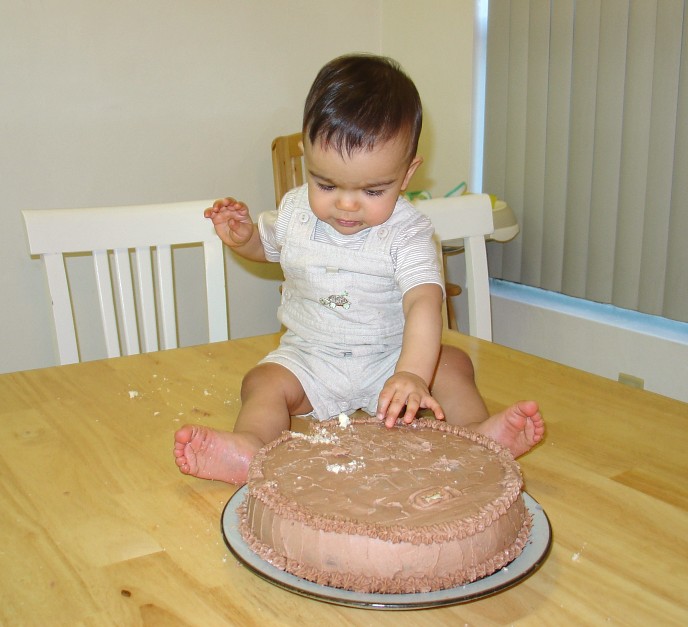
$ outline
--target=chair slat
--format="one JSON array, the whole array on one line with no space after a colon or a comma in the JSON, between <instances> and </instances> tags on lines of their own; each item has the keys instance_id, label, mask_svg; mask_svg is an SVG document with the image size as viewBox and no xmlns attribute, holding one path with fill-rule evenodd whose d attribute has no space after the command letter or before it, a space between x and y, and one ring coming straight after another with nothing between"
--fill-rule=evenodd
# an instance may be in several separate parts
<instances>
[{"instance_id":1,"label":"chair slat","mask_svg":"<svg viewBox=\"0 0 688 627\"><path fill-rule=\"evenodd\" d=\"M159 294L160 315L161 323L161 344L163 349L177 348L177 329L174 296L173 268L172 263L171 247L167 245L162 246L157 246L157 279ZM223 276L223 286L224 284L224 274Z\"/></svg>"},{"instance_id":2,"label":"chair slat","mask_svg":"<svg viewBox=\"0 0 688 627\"><path fill-rule=\"evenodd\" d=\"M79 359L74 321L63 255L50 253L42 255L46 270L57 336L58 351L61 364L77 363Z\"/></svg>"},{"instance_id":3,"label":"chair slat","mask_svg":"<svg viewBox=\"0 0 688 627\"><path fill-rule=\"evenodd\" d=\"M140 328L144 353L158 351L157 323L152 265L150 247L137 247L134 251L138 300L140 312Z\"/></svg>"},{"instance_id":4,"label":"chair slat","mask_svg":"<svg viewBox=\"0 0 688 627\"><path fill-rule=\"evenodd\" d=\"M140 348L136 315L136 305L134 296L129 249L117 249L113 251L114 260L116 292L121 314L121 332L126 355L139 354Z\"/></svg>"},{"instance_id":5,"label":"chair slat","mask_svg":"<svg viewBox=\"0 0 688 627\"><path fill-rule=\"evenodd\" d=\"M304 181L302 159L303 154L300 144L302 137L301 133L277 137L273 140L271 149L272 154L274 189L276 205L278 205L285 193L291 189L302 185Z\"/></svg>"},{"instance_id":6,"label":"chair slat","mask_svg":"<svg viewBox=\"0 0 688 627\"><path fill-rule=\"evenodd\" d=\"M116 357L121 355L117 325L115 306L113 296L113 289L110 272L109 259L107 250L97 250L93 252L93 259L99 303L106 347L106 352L108 357Z\"/></svg>"},{"instance_id":7,"label":"chair slat","mask_svg":"<svg viewBox=\"0 0 688 627\"><path fill-rule=\"evenodd\" d=\"M464 239L466 263L466 288L468 295L469 321L469 334L479 338L492 341L491 307L489 289L489 277L485 241L484 236L472 236Z\"/></svg>"},{"instance_id":8,"label":"chair slat","mask_svg":"<svg viewBox=\"0 0 688 627\"><path fill-rule=\"evenodd\" d=\"M224 286L224 265L223 246L218 237L217 241L212 241L204 243L204 256L206 275L206 285L208 304L208 317L210 342L228 340L228 327L226 293Z\"/></svg>"}]
</instances>

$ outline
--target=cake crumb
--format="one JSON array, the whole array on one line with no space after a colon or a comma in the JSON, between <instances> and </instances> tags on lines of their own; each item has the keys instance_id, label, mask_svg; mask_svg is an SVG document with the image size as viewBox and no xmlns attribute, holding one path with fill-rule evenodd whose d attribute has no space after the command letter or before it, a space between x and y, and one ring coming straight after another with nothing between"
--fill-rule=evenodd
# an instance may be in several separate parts
<instances>
[{"instance_id":1,"label":"cake crumb","mask_svg":"<svg viewBox=\"0 0 688 627\"><path fill-rule=\"evenodd\" d=\"M129 390L128 394L130 399L133 399L139 396L139 392L135 390Z\"/></svg>"},{"instance_id":2,"label":"cake crumb","mask_svg":"<svg viewBox=\"0 0 688 627\"><path fill-rule=\"evenodd\" d=\"M348 415L343 412L339 414L338 419L340 428L344 428L348 427L351 423L351 421Z\"/></svg>"},{"instance_id":3,"label":"cake crumb","mask_svg":"<svg viewBox=\"0 0 688 627\"><path fill-rule=\"evenodd\" d=\"M580 551L572 553L571 561L578 562L581 558L583 550L586 548L587 543L584 543L580 550Z\"/></svg>"},{"instance_id":4,"label":"cake crumb","mask_svg":"<svg viewBox=\"0 0 688 627\"><path fill-rule=\"evenodd\" d=\"M291 434L292 439L297 438L303 439L313 444L335 444L339 442L339 438L335 434L331 434L322 429L320 430L316 429L314 433L309 434L293 431Z\"/></svg>"},{"instance_id":5,"label":"cake crumb","mask_svg":"<svg viewBox=\"0 0 688 627\"><path fill-rule=\"evenodd\" d=\"M365 463L361 461L357 460L353 460L345 464L330 464L326 466L326 470L333 473L338 474L341 472L351 473L361 468L365 468Z\"/></svg>"}]
</instances>

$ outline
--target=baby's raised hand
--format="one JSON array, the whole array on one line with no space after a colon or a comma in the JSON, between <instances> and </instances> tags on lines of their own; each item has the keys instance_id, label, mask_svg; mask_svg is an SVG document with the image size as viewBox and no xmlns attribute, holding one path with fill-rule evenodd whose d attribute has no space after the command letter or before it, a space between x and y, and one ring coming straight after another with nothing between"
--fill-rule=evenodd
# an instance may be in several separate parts
<instances>
[{"instance_id":1,"label":"baby's raised hand","mask_svg":"<svg viewBox=\"0 0 688 627\"><path fill-rule=\"evenodd\" d=\"M204 216L212 220L217 234L225 244L231 247L241 246L249 241L253 233L253 223L246 204L229 197L215 201L212 207L204 210Z\"/></svg>"},{"instance_id":2,"label":"baby's raised hand","mask_svg":"<svg viewBox=\"0 0 688 627\"><path fill-rule=\"evenodd\" d=\"M431 394L427 385L422 378L410 372L401 371L396 373L386 381L378 399L377 418L384 421L386 427L390 429L401 415L404 424L409 424L414 420L419 409L430 409L438 420L445 419L444 413L441 407Z\"/></svg>"}]
</instances>

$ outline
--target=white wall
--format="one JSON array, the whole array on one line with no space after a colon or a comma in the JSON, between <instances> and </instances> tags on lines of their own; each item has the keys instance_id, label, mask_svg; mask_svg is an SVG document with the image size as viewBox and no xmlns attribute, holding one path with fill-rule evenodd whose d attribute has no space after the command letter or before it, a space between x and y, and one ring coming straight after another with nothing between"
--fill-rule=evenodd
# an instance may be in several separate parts
<instances>
[{"instance_id":1,"label":"white wall","mask_svg":"<svg viewBox=\"0 0 688 627\"><path fill-rule=\"evenodd\" d=\"M48 0L40 3L3 3L0 19L0 117L3 129L0 144L0 262L5 271L0 274L0 371L40 367L56 363L50 305L41 263L29 258L20 209L110 205L210 198L231 194L241 197L256 211L274 206L269 142L274 136L299 129L304 96L317 70L333 56L355 50L380 52L380 3L367 0L316 0L296 2L227 0L209 3L160 0L113 2L102 0ZM238 265L231 259L230 292L252 293L234 304L230 315L235 336L276 330L276 283L254 279L267 269L259 264Z\"/></svg>"},{"instance_id":2,"label":"white wall","mask_svg":"<svg viewBox=\"0 0 688 627\"><path fill-rule=\"evenodd\" d=\"M423 2L383 0L382 47L384 53L398 60L415 81L423 101L424 111L423 130L419 144L419 152L426 160L410 183L410 189L426 189L434 196L442 196L463 181L468 182L471 171L471 144L473 57L473 28L474 0L434 0Z\"/></svg>"},{"instance_id":3,"label":"white wall","mask_svg":"<svg viewBox=\"0 0 688 627\"><path fill-rule=\"evenodd\" d=\"M617 381L621 373L644 380L644 389L688 403L688 325L653 316L642 314L501 281L492 281L491 291L493 342ZM467 333L467 307L465 292L455 299L460 330ZM465 272L460 262L450 274L452 280L465 285ZM491 250L500 244L488 244L488 256ZM461 262L463 255L457 255L454 261Z\"/></svg>"},{"instance_id":4,"label":"white wall","mask_svg":"<svg viewBox=\"0 0 688 627\"><path fill-rule=\"evenodd\" d=\"M688 325L650 316L626 312L610 306L590 303L517 286L495 284L492 293L494 341L507 346L615 380L623 373L643 380L644 388L662 395L688 402Z\"/></svg>"}]
</instances>

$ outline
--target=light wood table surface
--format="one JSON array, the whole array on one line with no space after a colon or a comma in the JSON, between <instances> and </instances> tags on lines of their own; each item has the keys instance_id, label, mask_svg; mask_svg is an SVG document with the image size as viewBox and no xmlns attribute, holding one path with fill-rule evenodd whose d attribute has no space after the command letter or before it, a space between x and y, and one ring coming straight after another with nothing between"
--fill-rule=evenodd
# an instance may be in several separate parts
<instances>
[{"instance_id":1,"label":"light wood table surface","mask_svg":"<svg viewBox=\"0 0 688 627\"><path fill-rule=\"evenodd\" d=\"M461 605L415 611L378 611L330 605L285 591L255 576L232 556L224 543L220 525L222 510L235 488L181 475L172 461L172 436L184 421L231 429L239 408L240 379L279 339L274 335L0 376L0 624L5 625L419 625L687 625L688 617L688 405L450 331L444 339L467 350L475 363L479 386L492 412L525 397L539 400L549 428L544 442L521 459L527 490L545 509L553 529L553 549L542 567L525 581L492 597Z\"/></svg>"}]
</instances>

